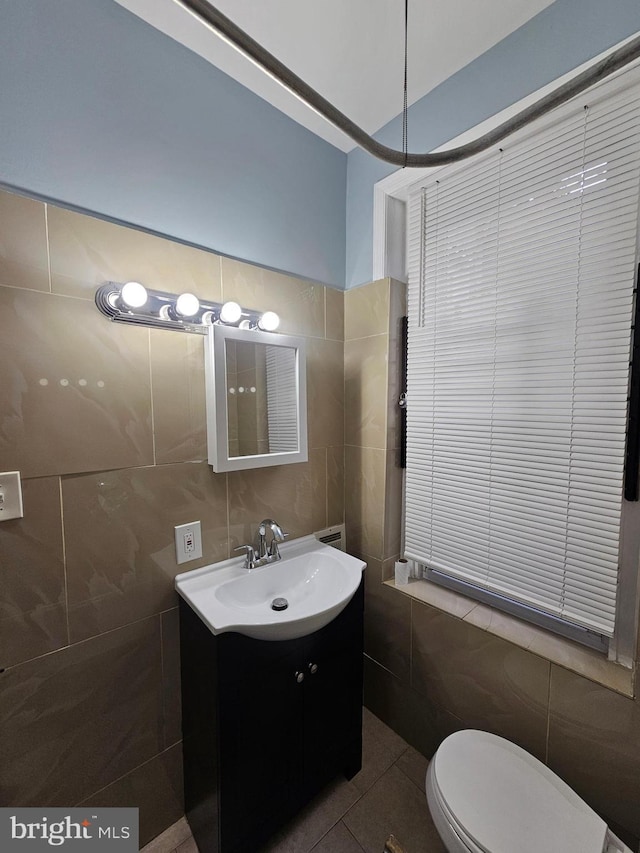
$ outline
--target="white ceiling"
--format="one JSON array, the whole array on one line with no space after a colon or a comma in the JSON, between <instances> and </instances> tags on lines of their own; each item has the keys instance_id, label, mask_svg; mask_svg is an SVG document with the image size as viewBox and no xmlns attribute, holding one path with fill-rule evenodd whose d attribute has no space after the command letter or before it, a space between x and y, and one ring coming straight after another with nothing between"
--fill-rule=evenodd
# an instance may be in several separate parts
<instances>
[{"instance_id":1,"label":"white ceiling","mask_svg":"<svg viewBox=\"0 0 640 853\"><path fill-rule=\"evenodd\" d=\"M402 111L403 100L404 40L404 2L400 0L223 0L211 0L216 7L367 132L373 133ZM409 104L414 102L551 4L554 0L409 0ZM176 0L115 0L135 14L200 55L306 127L345 152L355 147L351 140L299 100L191 14Z\"/></svg>"}]
</instances>

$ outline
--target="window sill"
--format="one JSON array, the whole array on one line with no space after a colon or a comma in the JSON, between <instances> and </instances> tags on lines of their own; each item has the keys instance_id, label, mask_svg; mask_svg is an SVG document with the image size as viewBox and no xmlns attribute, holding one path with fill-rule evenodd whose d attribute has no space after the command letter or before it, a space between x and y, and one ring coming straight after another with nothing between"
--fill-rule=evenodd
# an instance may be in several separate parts
<instances>
[{"instance_id":1,"label":"window sill","mask_svg":"<svg viewBox=\"0 0 640 853\"><path fill-rule=\"evenodd\" d=\"M396 586L394 579L385 581L385 585L395 588L403 594L451 615L531 652L554 663L628 697L634 697L634 670L608 660L597 652L485 605L474 601L465 596L424 580L410 580L407 585Z\"/></svg>"}]
</instances>

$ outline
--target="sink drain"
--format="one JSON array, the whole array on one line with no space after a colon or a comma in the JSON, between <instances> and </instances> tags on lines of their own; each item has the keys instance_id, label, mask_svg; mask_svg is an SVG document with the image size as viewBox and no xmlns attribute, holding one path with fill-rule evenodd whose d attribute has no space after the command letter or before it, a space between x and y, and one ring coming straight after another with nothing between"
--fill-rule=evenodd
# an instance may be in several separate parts
<instances>
[{"instance_id":1,"label":"sink drain","mask_svg":"<svg viewBox=\"0 0 640 853\"><path fill-rule=\"evenodd\" d=\"M271 608L275 611L280 611L284 610L288 608L288 602L286 598L278 597L273 600L271 604Z\"/></svg>"}]
</instances>

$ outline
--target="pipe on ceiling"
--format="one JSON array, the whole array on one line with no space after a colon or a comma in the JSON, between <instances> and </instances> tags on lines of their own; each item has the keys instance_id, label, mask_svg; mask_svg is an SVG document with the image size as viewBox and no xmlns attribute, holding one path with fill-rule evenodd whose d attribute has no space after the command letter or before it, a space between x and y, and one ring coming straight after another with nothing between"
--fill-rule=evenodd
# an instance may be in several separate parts
<instances>
[{"instance_id":1,"label":"pipe on ceiling","mask_svg":"<svg viewBox=\"0 0 640 853\"><path fill-rule=\"evenodd\" d=\"M381 144L352 121L210 3L206 0L180 0L181 4L247 55L312 108L351 138L359 146L372 155L393 165L411 167L435 167L462 160L488 149L509 135L584 91L591 86L640 57L640 35L610 54L606 58L562 85L489 132L466 144L440 152L422 153L405 153Z\"/></svg>"}]
</instances>

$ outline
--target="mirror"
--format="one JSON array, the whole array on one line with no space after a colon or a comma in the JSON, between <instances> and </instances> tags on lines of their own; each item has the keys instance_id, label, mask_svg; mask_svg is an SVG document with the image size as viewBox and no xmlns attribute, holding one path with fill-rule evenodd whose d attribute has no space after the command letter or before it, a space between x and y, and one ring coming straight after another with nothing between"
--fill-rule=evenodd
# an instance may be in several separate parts
<instances>
[{"instance_id":1,"label":"mirror","mask_svg":"<svg viewBox=\"0 0 640 853\"><path fill-rule=\"evenodd\" d=\"M304 343L302 338L213 324L209 329L205 363L206 373L207 427L209 463L216 472L238 470L307 461L306 384L306 365Z\"/></svg>"}]
</instances>

